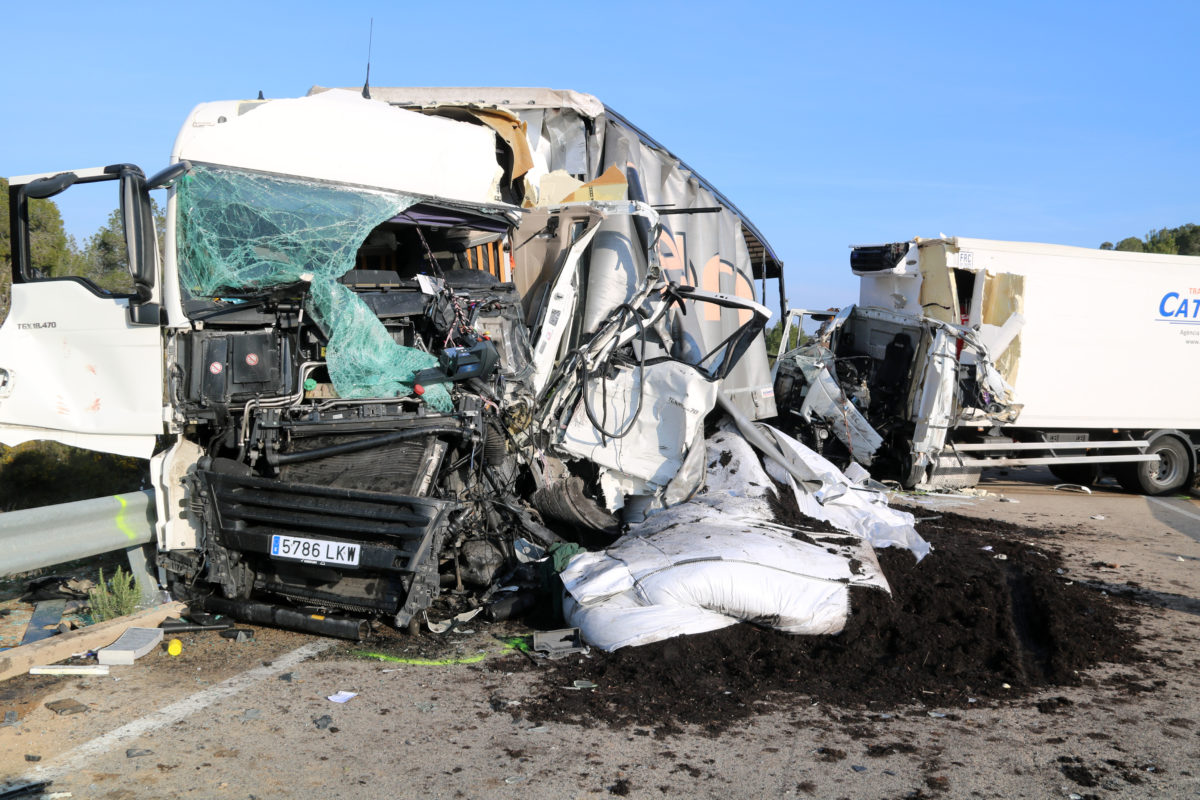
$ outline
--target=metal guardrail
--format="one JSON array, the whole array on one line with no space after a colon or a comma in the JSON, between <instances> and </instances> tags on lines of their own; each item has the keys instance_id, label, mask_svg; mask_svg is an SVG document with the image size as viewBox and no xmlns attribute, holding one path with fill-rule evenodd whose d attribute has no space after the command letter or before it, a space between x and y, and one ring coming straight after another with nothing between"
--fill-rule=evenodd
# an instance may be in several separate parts
<instances>
[{"instance_id":1,"label":"metal guardrail","mask_svg":"<svg viewBox=\"0 0 1200 800\"><path fill-rule=\"evenodd\" d=\"M148 591L158 584L147 569L147 546L154 540L156 513L153 490L9 512L0 514L0 576L26 572L117 550L126 550L134 574Z\"/></svg>"}]
</instances>

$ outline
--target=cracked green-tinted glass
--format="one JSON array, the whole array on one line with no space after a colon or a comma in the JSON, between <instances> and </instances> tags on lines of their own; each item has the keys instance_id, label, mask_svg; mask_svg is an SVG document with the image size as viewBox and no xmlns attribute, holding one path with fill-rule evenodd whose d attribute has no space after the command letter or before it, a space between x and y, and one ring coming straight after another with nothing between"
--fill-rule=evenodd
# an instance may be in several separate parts
<instances>
[{"instance_id":1,"label":"cracked green-tinted glass","mask_svg":"<svg viewBox=\"0 0 1200 800\"><path fill-rule=\"evenodd\" d=\"M354 267L357 248L373 228L417 202L416 197L196 164L176 186L179 245L179 272L182 289L193 297L238 296L296 283L309 283L305 309L327 336L326 365L336 392L343 398L386 397L412 394L414 373L438 364L435 355L397 344L366 303L337 279ZM445 385L429 385L423 399L438 411L450 412L453 405Z\"/></svg>"}]
</instances>

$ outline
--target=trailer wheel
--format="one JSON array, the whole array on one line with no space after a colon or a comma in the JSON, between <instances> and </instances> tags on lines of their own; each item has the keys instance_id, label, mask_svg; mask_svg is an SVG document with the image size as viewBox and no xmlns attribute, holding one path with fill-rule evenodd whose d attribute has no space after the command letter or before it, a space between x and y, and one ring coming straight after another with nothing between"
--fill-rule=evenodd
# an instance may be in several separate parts
<instances>
[{"instance_id":1,"label":"trailer wheel","mask_svg":"<svg viewBox=\"0 0 1200 800\"><path fill-rule=\"evenodd\" d=\"M1147 449L1147 453L1159 456L1158 462L1144 462L1122 465L1115 473L1120 484L1127 491L1149 495L1162 495L1178 490L1188 482L1190 471L1190 462L1187 447L1179 438L1169 435L1163 435L1153 439Z\"/></svg>"}]
</instances>

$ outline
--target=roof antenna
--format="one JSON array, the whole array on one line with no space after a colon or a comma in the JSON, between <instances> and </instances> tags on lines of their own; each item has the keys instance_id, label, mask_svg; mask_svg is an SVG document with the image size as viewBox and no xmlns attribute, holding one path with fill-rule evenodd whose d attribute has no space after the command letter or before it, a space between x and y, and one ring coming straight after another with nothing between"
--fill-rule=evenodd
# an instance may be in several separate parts
<instances>
[{"instance_id":1,"label":"roof antenna","mask_svg":"<svg viewBox=\"0 0 1200 800\"><path fill-rule=\"evenodd\" d=\"M371 52L373 41L373 17L370 22L367 67L366 68L366 77L362 91L362 97L365 99L371 99L370 93L369 80Z\"/></svg>"}]
</instances>

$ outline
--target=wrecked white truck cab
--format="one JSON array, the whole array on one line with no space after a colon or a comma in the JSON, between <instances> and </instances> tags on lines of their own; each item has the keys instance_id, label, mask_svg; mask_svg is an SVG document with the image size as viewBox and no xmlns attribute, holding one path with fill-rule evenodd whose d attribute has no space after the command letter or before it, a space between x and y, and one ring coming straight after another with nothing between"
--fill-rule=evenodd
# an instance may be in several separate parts
<instances>
[{"instance_id":1,"label":"wrecked white truck cab","mask_svg":"<svg viewBox=\"0 0 1200 800\"><path fill-rule=\"evenodd\" d=\"M1194 478L1200 417L1186 383L1168 385L1200 351L1200 320L1186 303L1200 269L1200 258L1133 253L955 237L852 248L851 268L861 279L859 305L843 309L825 323L817 340L779 359L775 386L784 417L799 425L807 442L836 459L870 466L873 474L919 488L974 485L984 467L1046 464L1062 480L1090 485L1107 469L1129 490L1159 495L1186 486Z\"/></svg>"},{"instance_id":2,"label":"wrecked white truck cab","mask_svg":"<svg viewBox=\"0 0 1200 800\"><path fill-rule=\"evenodd\" d=\"M775 413L761 332L770 312L756 300L754 279L780 273L781 266L742 215L656 142L603 119L605 108L589 96L539 90L537 138L518 111L447 98L405 108L334 89L295 99L206 103L194 109L177 139L170 167L148 181L131 166L13 178L10 187L14 250L12 311L0 332L0 439L8 444L40 438L150 459L158 513L158 561L162 582L195 605L250 620L356 639L374 618L405 627L447 586L486 588L518 561L568 538L609 541L627 521L691 496L703 480L703 422L720 395L754 418ZM119 186L132 292L114 295L81 276L45 277L30 262L28 202L102 179ZM160 258L148 191L169 189ZM635 191L631 176L652 166L661 183ZM601 159L594 116L614 144ZM545 145L545 125L555 130L561 144ZM749 241L757 248L758 273L751 267Z\"/></svg>"}]
</instances>

